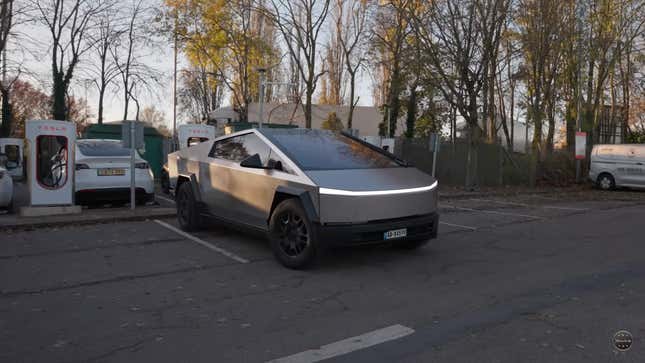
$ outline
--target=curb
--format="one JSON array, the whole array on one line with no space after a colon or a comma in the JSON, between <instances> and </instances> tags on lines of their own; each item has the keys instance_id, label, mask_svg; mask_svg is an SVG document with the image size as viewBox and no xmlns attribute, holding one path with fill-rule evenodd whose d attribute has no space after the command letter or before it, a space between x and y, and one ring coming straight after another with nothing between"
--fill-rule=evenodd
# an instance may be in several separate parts
<instances>
[{"instance_id":1,"label":"curb","mask_svg":"<svg viewBox=\"0 0 645 363\"><path fill-rule=\"evenodd\" d=\"M157 214L138 215L130 216L114 216L91 219L66 220L58 221L38 221L7 225L0 225L0 232L17 231L26 231L44 228L74 226L105 224L120 222L142 221L163 218L168 218L175 217L177 213L159 213Z\"/></svg>"}]
</instances>

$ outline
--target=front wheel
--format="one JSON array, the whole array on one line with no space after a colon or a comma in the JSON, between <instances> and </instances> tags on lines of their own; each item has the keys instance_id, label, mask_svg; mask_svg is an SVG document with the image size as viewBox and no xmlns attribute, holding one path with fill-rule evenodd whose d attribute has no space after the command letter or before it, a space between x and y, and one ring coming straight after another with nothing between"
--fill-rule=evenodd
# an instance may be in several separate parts
<instances>
[{"instance_id":1,"label":"front wheel","mask_svg":"<svg viewBox=\"0 0 645 363\"><path fill-rule=\"evenodd\" d=\"M611 174L606 173L602 173L602 174L598 176L597 183L597 185L600 189L605 190L611 190L615 189L615 180Z\"/></svg>"},{"instance_id":2,"label":"front wheel","mask_svg":"<svg viewBox=\"0 0 645 363\"><path fill-rule=\"evenodd\" d=\"M296 199L289 199L282 202L275 208L270 221L270 240L272 249L276 258L280 262L286 267L294 269L302 269L312 265L316 258L321 253L318 239L306 214L303 208Z\"/></svg>"}]
</instances>

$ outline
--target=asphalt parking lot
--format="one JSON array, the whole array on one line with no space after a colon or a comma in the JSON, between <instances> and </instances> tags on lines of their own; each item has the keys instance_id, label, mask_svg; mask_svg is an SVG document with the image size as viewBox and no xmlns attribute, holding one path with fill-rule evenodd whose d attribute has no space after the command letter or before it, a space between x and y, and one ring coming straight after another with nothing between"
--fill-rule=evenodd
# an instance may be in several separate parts
<instances>
[{"instance_id":1,"label":"asphalt parking lot","mask_svg":"<svg viewBox=\"0 0 645 363\"><path fill-rule=\"evenodd\" d=\"M301 362L325 359L341 362L381 362L478 361L482 362L553 361L642 361L645 351L645 235L642 230L645 213L645 192L587 192L566 194L550 193L444 199L440 202L441 223L439 239L418 251L404 251L385 245L331 251L317 268L307 271L291 271L276 263L265 240L219 226L188 235L177 231L174 219L42 229L0 235L0 361L262 362L271 360ZM634 343L628 352L618 352L612 345L611 336L621 328L632 332Z\"/></svg>"}]
</instances>

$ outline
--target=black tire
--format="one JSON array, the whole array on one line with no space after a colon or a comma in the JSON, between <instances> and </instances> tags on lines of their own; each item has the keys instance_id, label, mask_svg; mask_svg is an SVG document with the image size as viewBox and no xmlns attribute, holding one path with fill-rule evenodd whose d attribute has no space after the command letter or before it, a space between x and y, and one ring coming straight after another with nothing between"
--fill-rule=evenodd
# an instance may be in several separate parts
<instances>
[{"instance_id":1,"label":"black tire","mask_svg":"<svg viewBox=\"0 0 645 363\"><path fill-rule=\"evenodd\" d=\"M311 266L322 253L318 239L312 224L303 208L298 200L294 199L288 199L281 202L273 211L270 222L270 232L269 237L272 249L277 260L286 267L293 269L303 269Z\"/></svg>"},{"instance_id":2,"label":"black tire","mask_svg":"<svg viewBox=\"0 0 645 363\"><path fill-rule=\"evenodd\" d=\"M395 242L395 246L398 247L402 249L412 250L417 249L424 246L429 243L431 239L415 239L411 240L407 240L398 242Z\"/></svg>"},{"instance_id":3,"label":"black tire","mask_svg":"<svg viewBox=\"0 0 645 363\"><path fill-rule=\"evenodd\" d=\"M169 195L170 193L170 189L169 176L166 170L164 168L161 173L161 189L164 194Z\"/></svg>"},{"instance_id":4,"label":"black tire","mask_svg":"<svg viewBox=\"0 0 645 363\"><path fill-rule=\"evenodd\" d=\"M201 224L201 220L190 182L185 182L180 185L176 198L176 205L178 222L182 230L189 231L194 231L200 229Z\"/></svg>"},{"instance_id":5,"label":"black tire","mask_svg":"<svg viewBox=\"0 0 645 363\"><path fill-rule=\"evenodd\" d=\"M601 173L598 177L596 183L597 187L602 190L614 190L616 186L614 177L611 174L607 173Z\"/></svg>"}]
</instances>

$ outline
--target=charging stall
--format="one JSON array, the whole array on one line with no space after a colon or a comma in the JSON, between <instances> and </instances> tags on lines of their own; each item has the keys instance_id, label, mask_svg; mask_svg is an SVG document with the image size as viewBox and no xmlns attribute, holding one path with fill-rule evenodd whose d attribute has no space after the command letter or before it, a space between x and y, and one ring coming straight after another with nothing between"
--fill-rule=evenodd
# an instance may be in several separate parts
<instances>
[{"instance_id":1,"label":"charging stall","mask_svg":"<svg viewBox=\"0 0 645 363\"><path fill-rule=\"evenodd\" d=\"M180 150L200 143L206 141L211 140L215 138L216 129L214 126L201 124L185 124L178 126L177 131L179 148Z\"/></svg>"},{"instance_id":2,"label":"charging stall","mask_svg":"<svg viewBox=\"0 0 645 363\"><path fill-rule=\"evenodd\" d=\"M27 162L28 182L31 206L64 206L73 204L74 184L73 176L74 164L74 154L76 135L76 127L72 122L47 120L28 120L25 125L27 149Z\"/></svg>"},{"instance_id":3,"label":"charging stall","mask_svg":"<svg viewBox=\"0 0 645 363\"><path fill-rule=\"evenodd\" d=\"M4 154L7 158L7 163L6 168L8 173L16 180L21 180L24 175L24 143L23 139L15 138L0 138L0 154Z\"/></svg>"}]
</instances>

